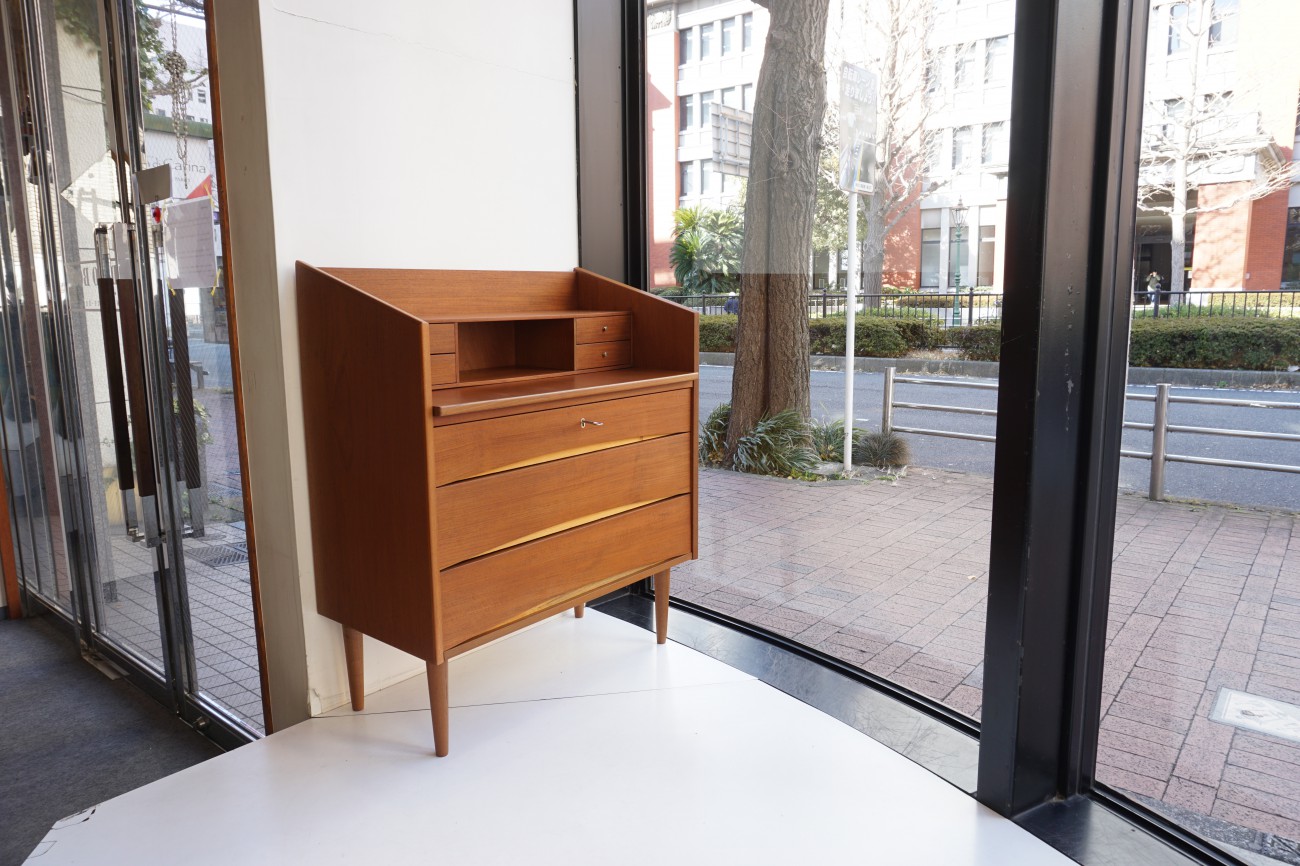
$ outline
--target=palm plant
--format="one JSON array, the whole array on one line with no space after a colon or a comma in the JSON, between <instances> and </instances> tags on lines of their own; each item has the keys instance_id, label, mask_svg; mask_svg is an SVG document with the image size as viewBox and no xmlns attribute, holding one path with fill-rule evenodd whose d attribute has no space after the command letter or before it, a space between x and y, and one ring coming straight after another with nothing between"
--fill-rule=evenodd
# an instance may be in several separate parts
<instances>
[{"instance_id":1,"label":"palm plant","mask_svg":"<svg viewBox=\"0 0 1300 866\"><path fill-rule=\"evenodd\" d=\"M669 254L669 260L679 284L690 294L722 294L736 290L739 283L739 271L743 241L743 215L735 209L716 210L701 205L677 209L674 213L674 239Z\"/></svg>"}]
</instances>

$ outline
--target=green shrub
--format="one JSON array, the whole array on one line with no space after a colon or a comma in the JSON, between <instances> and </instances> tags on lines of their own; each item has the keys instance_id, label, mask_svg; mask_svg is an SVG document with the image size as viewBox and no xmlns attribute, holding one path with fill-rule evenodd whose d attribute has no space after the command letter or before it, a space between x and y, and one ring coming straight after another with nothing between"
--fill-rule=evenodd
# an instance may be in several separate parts
<instances>
[{"instance_id":1,"label":"green shrub","mask_svg":"<svg viewBox=\"0 0 1300 866\"><path fill-rule=\"evenodd\" d=\"M1300 319L1194 317L1190 318L1141 319L1133 321L1130 349L1131 366L1207 369L1277 370L1300 364Z\"/></svg>"},{"instance_id":2,"label":"green shrub","mask_svg":"<svg viewBox=\"0 0 1300 866\"><path fill-rule=\"evenodd\" d=\"M760 420L752 430L742 435L738 440L732 468L747 473L788 477L803 477L809 475L819 462L818 456L811 446L809 428L797 411L790 409ZM700 441L700 459L706 465L721 465L725 456L725 440L731 412L730 404L724 403L715 408L702 425Z\"/></svg>"},{"instance_id":3,"label":"green shrub","mask_svg":"<svg viewBox=\"0 0 1300 866\"><path fill-rule=\"evenodd\" d=\"M972 326L964 326L949 328L947 332L950 343L958 348L963 360L994 361L999 360L1001 343L1001 324L981 324Z\"/></svg>"},{"instance_id":4,"label":"green shrub","mask_svg":"<svg viewBox=\"0 0 1300 866\"><path fill-rule=\"evenodd\" d=\"M828 422L813 422L810 427L810 436L813 449L821 460L829 462L842 462L843 458L844 430L844 420L835 420Z\"/></svg>"},{"instance_id":5,"label":"green shrub","mask_svg":"<svg viewBox=\"0 0 1300 866\"><path fill-rule=\"evenodd\" d=\"M888 303L900 308L952 309L953 297L951 292L918 291L904 293L889 298ZM986 292L975 291L976 307L1001 306L1001 299L991 300L979 297ZM971 302L970 290L964 290L960 293L958 303L961 309L969 309Z\"/></svg>"},{"instance_id":6,"label":"green shrub","mask_svg":"<svg viewBox=\"0 0 1300 866\"><path fill-rule=\"evenodd\" d=\"M908 344L893 323L864 315L855 319L855 333L854 354L858 357L900 357L908 351ZM846 320L842 317L828 317L810 322L810 352L814 355L826 355L843 356L845 352Z\"/></svg>"},{"instance_id":7,"label":"green shrub","mask_svg":"<svg viewBox=\"0 0 1300 866\"><path fill-rule=\"evenodd\" d=\"M722 403L713 410L702 424L699 447L699 457L701 462L708 465L720 465L725 455L725 442L731 407L729 403Z\"/></svg>"},{"instance_id":8,"label":"green shrub","mask_svg":"<svg viewBox=\"0 0 1300 866\"><path fill-rule=\"evenodd\" d=\"M735 348L738 317L733 314L721 314L719 315L701 315L699 326L700 352L734 352Z\"/></svg>"},{"instance_id":9,"label":"green shrub","mask_svg":"<svg viewBox=\"0 0 1300 866\"><path fill-rule=\"evenodd\" d=\"M887 322L896 330L906 343L909 348L915 350L925 350L937 348L944 343L942 331L922 319L905 319L884 317L870 312L866 315L877 316Z\"/></svg>"},{"instance_id":10,"label":"green shrub","mask_svg":"<svg viewBox=\"0 0 1300 866\"><path fill-rule=\"evenodd\" d=\"M854 464L867 465L883 469L908 465L911 460L910 449L906 441L896 433L879 431L875 432L855 431L854 444Z\"/></svg>"}]
</instances>

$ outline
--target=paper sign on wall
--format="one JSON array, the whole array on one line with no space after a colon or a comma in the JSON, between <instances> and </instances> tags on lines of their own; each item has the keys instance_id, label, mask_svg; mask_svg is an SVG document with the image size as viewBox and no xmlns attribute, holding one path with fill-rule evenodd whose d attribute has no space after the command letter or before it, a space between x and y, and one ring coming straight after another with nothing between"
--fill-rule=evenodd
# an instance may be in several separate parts
<instances>
[{"instance_id":1,"label":"paper sign on wall","mask_svg":"<svg viewBox=\"0 0 1300 866\"><path fill-rule=\"evenodd\" d=\"M169 281L175 287L213 287L216 282L216 260L213 224L213 209L211 197L204 197L172 203L165 208L163 214L163 240Z\"/></svg>"}]
</instances>

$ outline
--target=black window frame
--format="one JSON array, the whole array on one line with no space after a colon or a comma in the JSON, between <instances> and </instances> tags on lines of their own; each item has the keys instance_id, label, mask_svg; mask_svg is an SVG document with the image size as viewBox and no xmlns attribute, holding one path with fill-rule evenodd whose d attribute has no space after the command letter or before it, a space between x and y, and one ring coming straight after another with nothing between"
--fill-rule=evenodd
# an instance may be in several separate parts
<instances>
[{"instance_id":1,"label":"black window frame","mask_svg":"<svg viewBox=\"0 0 1300 866\"><path fill-rule=\"evenodd\" d=\"M984 718L979 725L895 684L862 674L857 679L980 739L978 800L1085 864L1118 862L1243 864L1231 855L1095 779L1125 381L1141 116L1150 6L1148 0L1021 0L1017 4L1011 80L1010 166L1005 222L1003 353L1000 378L986 642ZM620 209L624 228L621 268L605 268L633 285L647 286L644 1L622 4L620 117L624 184L592 191L581 155L590 149L579 126L580 226L595 218L585 214L608 206ZM672 604L811 658L817 654L747 623L673 599ZM580 233L580 259L584 265L599 258ZM1137 837L1148 840L1143 858L1133 860ZM600 3L575 0L577 14ZM580 115L600 106L585 106L579 87Z\"/></svg>"}]
</instances>

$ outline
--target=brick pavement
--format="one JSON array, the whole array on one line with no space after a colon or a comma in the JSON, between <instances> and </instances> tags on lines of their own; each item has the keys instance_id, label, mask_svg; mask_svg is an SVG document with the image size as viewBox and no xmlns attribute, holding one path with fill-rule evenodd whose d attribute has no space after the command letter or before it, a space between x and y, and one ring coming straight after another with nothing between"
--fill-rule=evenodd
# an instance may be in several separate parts
<instances>
[{"instance_id":1,"label":"brick pavement","mask_svg":"<svg viewBox=\"0 0 1300 866\"><path fill-rule=\"evenodd\" d=\"M1119 497L1098 771L1100 780L1150 799L1189 823L1243 828L1300 841L1300 743L1209 720L1220 688L1230 688L1300 705L1300 529L1294 514L1148 501L1128 494ZM701 474L700 559L675 570L673 594L770 629L927 695L965 714L979 718L992 485L987 477L916 468L897 481L803 483L706 469Z\"/></svg>"}]
</instances>

